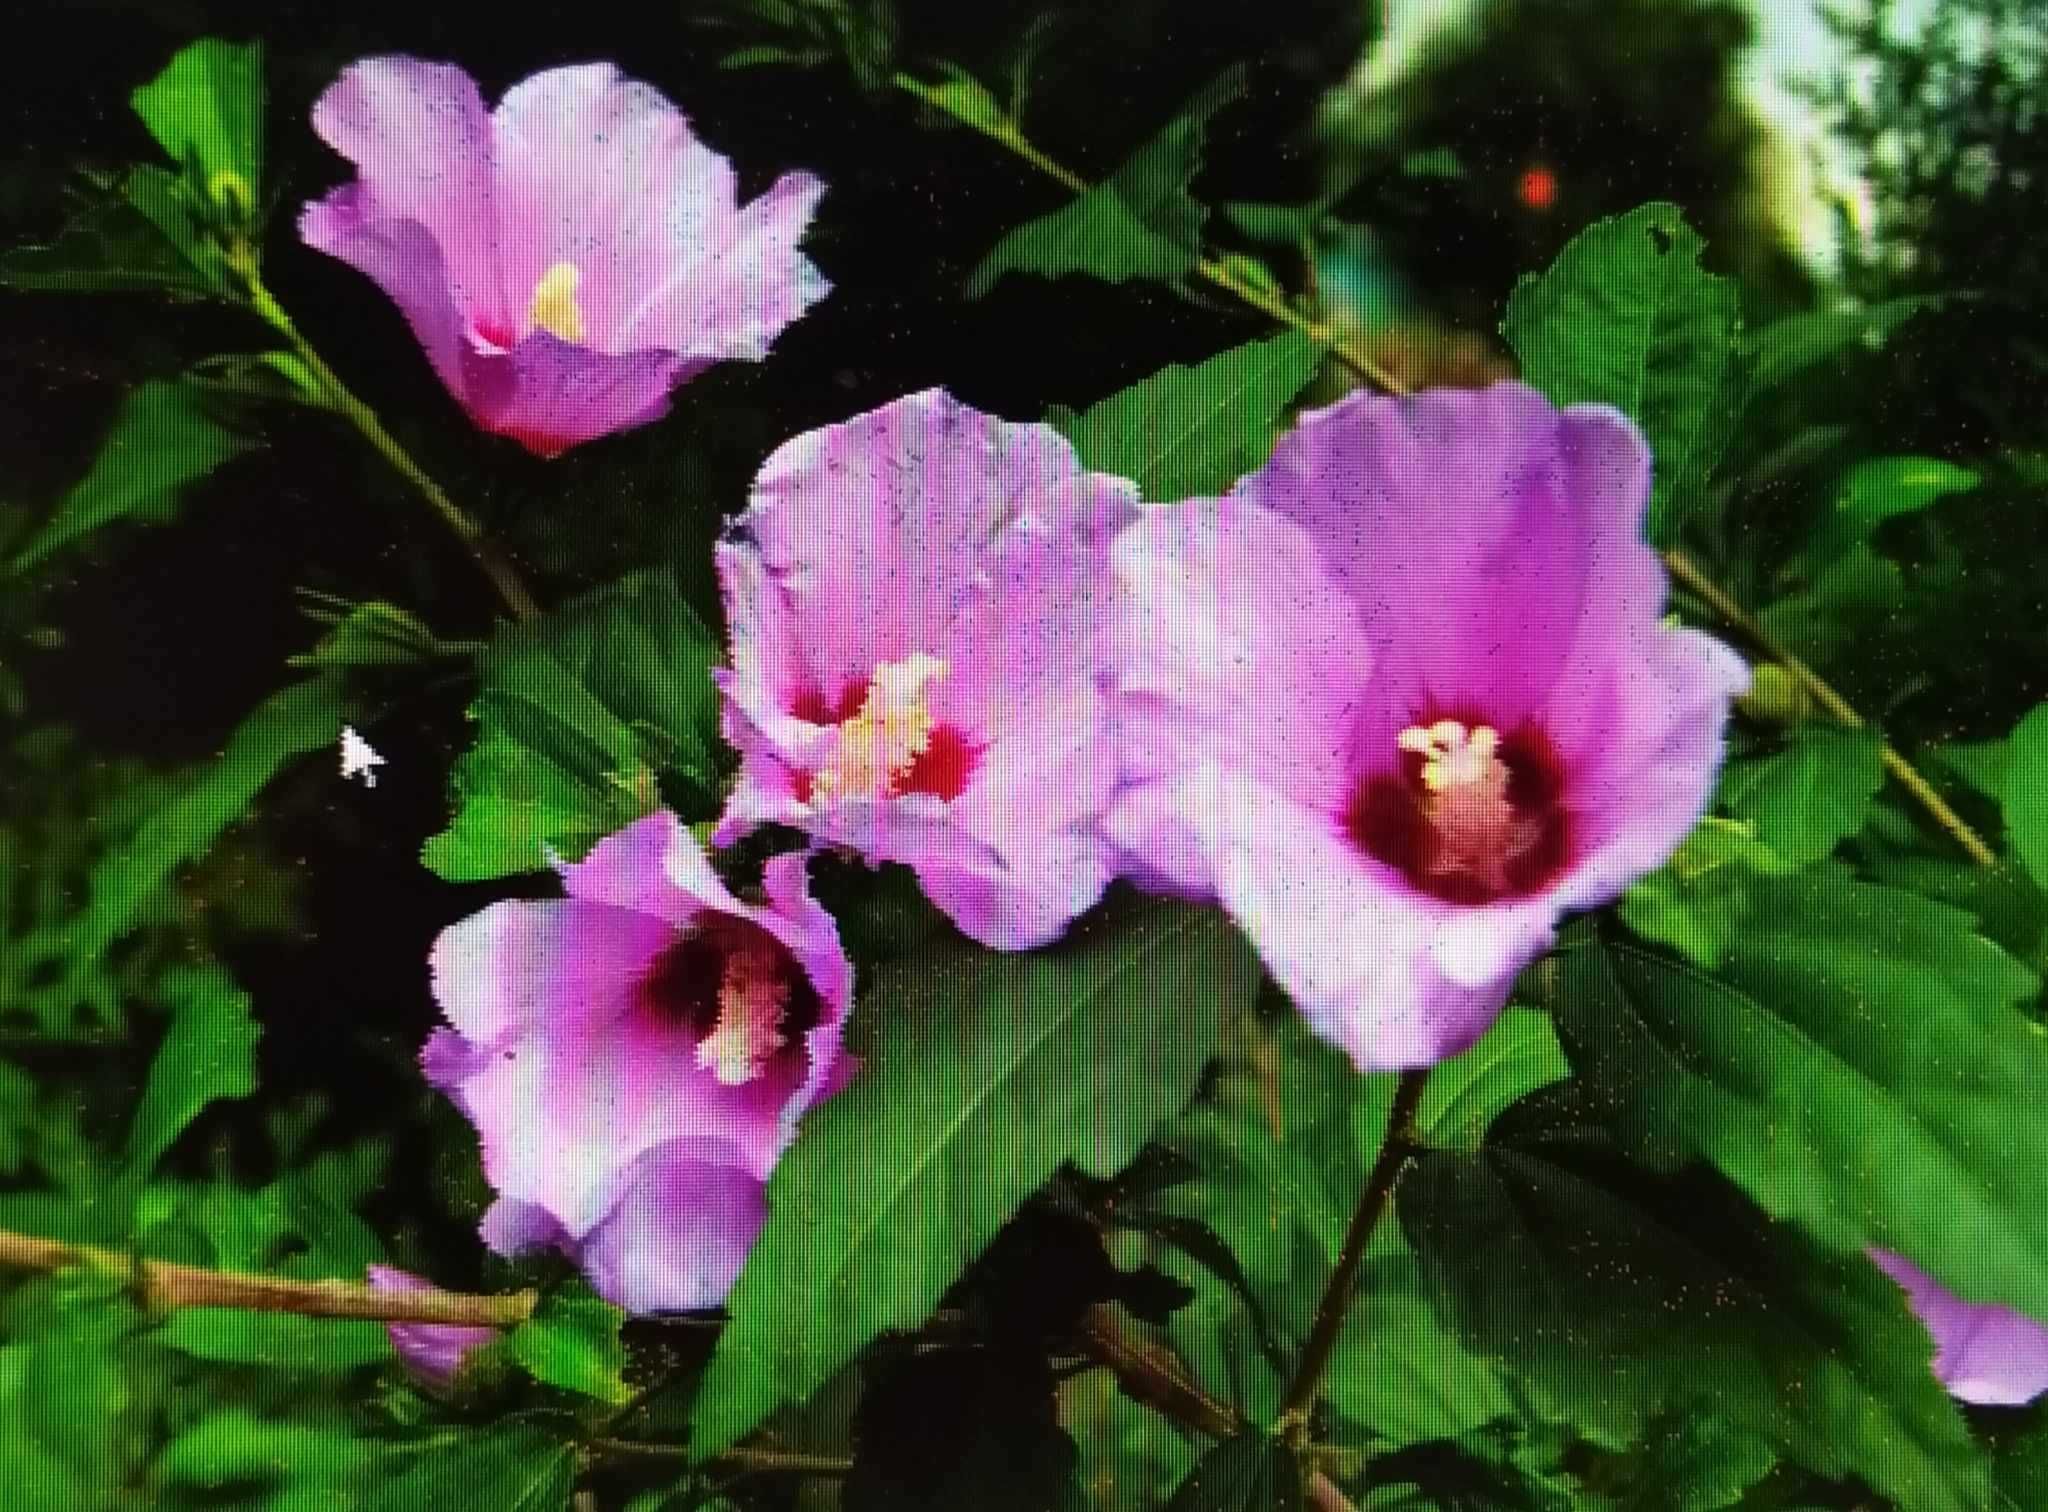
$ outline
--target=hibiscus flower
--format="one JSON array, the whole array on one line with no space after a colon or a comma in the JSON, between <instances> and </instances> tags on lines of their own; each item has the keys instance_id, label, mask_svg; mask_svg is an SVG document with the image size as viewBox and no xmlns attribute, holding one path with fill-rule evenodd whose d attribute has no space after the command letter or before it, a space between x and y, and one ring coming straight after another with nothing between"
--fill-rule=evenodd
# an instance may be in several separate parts
<instances>
[{"instance_id":1,"label":"hibiscus flower","mask_svg":"<svg viewBox=\"0 0 2048 1512\"><path fill-rule=\"evenodd\" d=\"M1051 426L1001 422L933 389L787 442L764 463L747 509L716 553L732 640L732 667L714 673L724 699L724 729L744 762L717 836L723 844L761 823L783 823L872 859L911 865L929 897L975 940L1006 950L1044 943L1099 897L1110 874L1110 853L1095 824L1115 785L1115 758L1106 738L1103 639L1111 612L1106 543L1134 515L1135 485L1086 470Z\"/></svg>"},{"instance_id":2,"label":"hibiscus flower","mask_svg":"<svg viewBox=\"0 0 2048 1512\"><path fill-rule=\"evenodd\" d=\"M515 439L541 456L663 416L672 389L720 360L763 358L773 338L829 290L816 268L795 250L824 187L809 174L788 173L752 204L738 205L729 161L696 141L684 117L657 91L603 63L549 69L514 85L493 112L486 110L474 81L459 67L388 55L351 65L313 106L317 134L358 168L359 178L306 207L299 222L304 241L366 273L399 305L442 382L479 428Z\"/></svg>"},{"instance_id":3,"label":"hibiscus flower","mask_svg":"<svg viewBox=\"0 0 2048 1512\"><path fill-rule=\"evenodd\" d=\"M503 1254L550 1246L574 1257L599 1294L635 1312L711 1307L724 1298L765 1219L764 1185L804 1111L842 1085L856 1067L840 1049L840 1030L850 1005L852 972L830 915L808 895L804 857L783 854L766 864L762 905L743 903L718 878L684 825L660 811L600 842L582 862L562 867L565 899L500 902L444 930L431 951L432 989L448 1021L422 1053L427 1079L451 1097L479 1131L485 1173L500 1195L482 1223L484 1240Z\"/></svg>"},{"instance_id":4,"label":"hibiscus flower","mask_svg":"<svg viewBox=\"0 0 2048 1512\"><path fill-rule=\"evenodd\" d=\"M1126 787L1105 821L1136 877L1176 892L1218 900L1238 921L1311 1026L1365 1070L1425 1066L1469 1046L1495 1018L1518 971L1550 944L1561 913L1607 901L1673 851L1711 794L1729 701L1747 685L1747 667L1717 641L1660 621L1667 581L1640 533L1651 463L1639 432L1617 411L1589 405L1558 410L1529 387L1502 383L1479 392L1435 391L1399 401L1359 394L1303 417L1266 464L1223 497L1152 511L1116 541L1112 559L1123 602L1117 649L1117 719Z\"/></svg>"}]
</instances>

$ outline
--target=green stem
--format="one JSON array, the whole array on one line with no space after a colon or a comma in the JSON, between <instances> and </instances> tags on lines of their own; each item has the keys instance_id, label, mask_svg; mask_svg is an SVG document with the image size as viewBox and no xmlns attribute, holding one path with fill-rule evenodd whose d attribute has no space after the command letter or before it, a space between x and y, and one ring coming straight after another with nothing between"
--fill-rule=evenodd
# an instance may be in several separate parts
<instances>
[{"instance_id":1,"label":"green stem","mask_svg":"<svg viewBox=\"0 0 2048 1512\"><path fill-rule=\"evenodd\" d=\"M332 407L348 419L384 460L412 486L463 545L515 618L529 621L542 613L513 566L484 532L405 451L369 407L354 394L301 333L262 279L253 246L239 237L227 249L227 262L244 284L255 312L281 336L324 389Z\"/></svg>"},{"instance_id":2,"label":"green stem","mask_svg":"<svg viewBox=\"0 0 2048 1512\"><path fill-rule=\"evenodd\" d=\"M337 1280L301 1280L204 1268L137 1257L113 1250L0 1230L0 1269L52 1272L79 1267L126 1279L143 1307L154 1312L203 1307L292 1314L308 1317L407 1323L513 1327L530 1317L537 1303L537 1293L465 1294L438 1291L388 1292L360 1283Z\"/></svg>"},{"instance_id":3,"label":"green stem","mask_svg":"<svg viewBox=\"0 0 2048 1512\"><path fill-rule=\"evenodd\" d=\"M722 1451L705 1462L709 1467L756 1473L784 1473L818 1477L844 1477L852 1471L852 1460L842 1457L752 1447L741 1445ZM597 1438L586 1445L589 1453L601 1457L627 1457L688 1462L693 1456L687 1446L611 1438Z\"/></svg>"},{"instance_id":4,"label":"green stem","mask_svg":"<svg viewBox=\"0 0 2048 1512\"><path fill-rule=\"evenodd\" d=\"M1298 1445L1305 1440L1308 1422L1357 1288L1357 1277L1378 1222L1389 1204L1398 1179L1414 1152L1416 1115L1431 1071L1425 1067L1402 1072L1393 1097L1386 1133L1331 1272L1276 1423L1276 1434Z\"/></svg>"}]
</instances>

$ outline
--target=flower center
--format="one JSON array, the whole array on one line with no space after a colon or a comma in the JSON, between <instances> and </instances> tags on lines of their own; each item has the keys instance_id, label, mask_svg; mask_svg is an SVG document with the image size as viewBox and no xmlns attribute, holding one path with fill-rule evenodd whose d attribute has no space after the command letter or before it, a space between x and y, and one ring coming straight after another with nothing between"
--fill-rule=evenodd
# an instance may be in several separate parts
<instances>
[{"instance_id":1,"label":"flower center","mask_svg":"<svg viewBox=\"0 0 2048 1512\"><path fill-rule=\"evenodd\" d=\"M1567 850L1567 815L1562 805L1563 771L1556 752L1539 730L1527 729L1505 736L1492 725L1452 718L1404 728L1397 738L1398 763L1395 772L1373 776L1362 782L1344 819L1350 836L1365 852L1401 871L1419 890L1456 903L1479 903L1539 891L1561 871Z\"/></svg>"},{"instance_id":2,"label":"flower center","mask_svg":"<svg viewBox=\"0 0 2048 1512\"><path fill-rule=\"evenodd\" d=\"M535 286L528 313L528 327L546 330L566 342L579 345L585 340L585 321L576 293L581 281L580 268L567 260L556 262L547 269Z\"/></svg>"},{"instance_id":3,"label":"flower center","mask_svg":"<svg viewBox=\"0 0 2048 1512\"><path fill-rule=\"evenodd\" d=\"M879 664L858 707L834 721L829 716L842 713L851 697L842 694L835 709L819 694L800 699L794 712L817 723L836 722L840 736L837 751L821 769L798 776L798 797L808 803L855 796L888 797L922 791L950 801L963 789L980 754L959 731L933 717L927 690L950 671L946 661L920 652L896 662Z\"/></svg>"},{"instance_id":4,"label":"flower center","mask_svg":"<svg viewBox=\"0 0 2048 1512\"><path fill-rule=\"evenodd\" d=\"M768 1058L786 1042L780 1028L791 990L777 953L755 947L743 947L728 954L717 995L718 1014L712 1031L698 1043L695 1058L698 1067L710 1070L723 1085L740 1085L754 1078Z\"/></svg>"},{"instance_id":5,"label":"flower center","mask_svg":"<svg viewBox=\"0 0 2048 1512\"><path fill-rule=\"evenodd\" d=\"M724 1085L737 1086L759 1079L790 1043L821 1020L824 1011L808 979L780 941L749 920L711 915L683 935L658 957L640 985L639 1000L646 1010L682 1027L695 1038L694 1062Z\"/></svg>"}]
</instances>

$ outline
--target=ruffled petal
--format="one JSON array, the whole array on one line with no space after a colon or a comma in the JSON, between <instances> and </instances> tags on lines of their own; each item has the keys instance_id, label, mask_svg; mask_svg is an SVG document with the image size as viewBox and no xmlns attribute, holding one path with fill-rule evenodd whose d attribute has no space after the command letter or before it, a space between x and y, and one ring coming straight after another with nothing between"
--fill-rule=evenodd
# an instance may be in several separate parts
<instances>
[{"instance_id":1,"label":"ruffled petal","mask_svg":"<svg viewBox=\"0 0 2048 1512\"><path fill-rule=\"evenodd\" d=\"M1351 597L1377 655L1373 685L1378 718L1362 721L1359 738L1373 751L1430 708L1484 699L1491 716L1509 726L1538 709L1572 645L1598 555L1625 514L1618 491L1647 481L1647 458L1625 459L1632 432L1610 432L1607 411L1585 411L1569 423L1535 390L1508 382L1477 392L1440 390L1392 400L1361 393L1306 415L1234 494L1287 516L1313 536L1331 573Z\"/></svg>"},{"instance_id":2,"label":"ruffled petal","mask_svg":"<svg viewBox=\"0 0 2048 1512\"><path fill-rule=\"evenodd\" d=\"M706 907L731 914L744 910L712 868L680 819L669 810L657 810L598 842L581 861L560 867L565 893L571 898L629 910L661 920L677 929L691 923Z\"/></svg>"},{"instance_id":3,"label":"ruffled petal","mask_svg":"<svg viewBox=\"0 0 2048 1512\"><path fill-rule=\"evenodd\" d=\"M716 1306L726 1298L767 1216L763 1182L742 1166L721 1159L715 1142L679 1140L648 1151L637 1163L619 1201L583 1241L579 1261L592 1286L608 1300L635 1313L697 1310Z\"/></svg>"},{"instance_id":4,"label":"ruffled petal","mask_svg":"<svg viewBox=\"0 0 2048 1512\"><path fill-rule=\"evenodd\" d=\"M448 295L468 318L489 324L506 318L505 295L498 280L498 222L492 199L493 130L474 81L461 68L400 55L365 59L348 67L314 104L311 121L320 138L358 168L364 220L413 221L424 229L441 254Z\"/></svg>"},{"instance_id":5,"label":"ruffled petal","mask_svg":"<svg viewBox=\"0 0 2048 1512\"><path fill-rule=\"evenodd\" d=\"M614 341L622 347L656 346L706 360L760 360L780 333L830 292L832 285L809 259L796 250L825 191L822 182L806 172L786 173L762 196L732 214L730 172L715 154L707 154L725 173L726 185L716 198L708 188L688 188L679 195L670 234L672 269L623 316Z\"/></svg>"},{"instance_id":6,"label":"ruffled petal","mask_svg":"<svg viewBox=\"0 0 2048 1512\"><path fill-rule=\"evenodd\" d=\"M2048 1392L2048 1327L2006 1306L1966 1303L1901 1256L1873 1248L1867 1257L1905 1290L1909 1304L1934 1340L1933 1372L1954 1397L1980 1405L2020 1406Z\"/></svg>"},{"instance_id":7,"label":"ruffled petal","mask_svg":"<svg viewBox=\"0 0 2048 1512\"><path fill-rule=\"evenodd\" d=\"M986 554L1007 529L1059 530L1075 510L1070 484L1084 473L1069 444L1049 426L1012 424L978 412L936 389L912 395L847 421L798 436L771 453L756 480L748 509L736 523L735 546L754 551L789 603L793 638L806 663L796 671L830 702L848 688L864 687L879 664L950 645L954 629L988 591Z\"/></svg>"}]
</instances>

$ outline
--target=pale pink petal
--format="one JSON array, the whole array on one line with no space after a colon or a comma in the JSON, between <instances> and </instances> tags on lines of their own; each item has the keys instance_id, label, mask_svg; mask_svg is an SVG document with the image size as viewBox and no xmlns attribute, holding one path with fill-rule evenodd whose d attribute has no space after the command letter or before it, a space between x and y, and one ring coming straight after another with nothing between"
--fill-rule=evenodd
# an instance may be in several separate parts
<instances>
[{"instance_id":1,"label":"pale pink petal","mask_svg":"<svg viewBox=\"0 0 2048 1512\"><path fill-rule=\"evenodd\" d=\"M2007 1306L1966 1303L1901 1256L1873 1248L1867 1257L1905 1290L1909 1305L1934 1339L1932 1370L1954 1397L1971 1404L2010 1406L2026 1404L2048 1391L2048 1327Z\"/></svg>"},{"instance_id":2,"label":"pale pink petal","mask_svg":"<svg viewBox=\"0 0 2048 1512\"><path fill-rule=\"evenodd\" d=\"M394 1323L386 1325L387 1333L408 1374L426 1391L439 1395L449 1393L463 1364L474 1351L491 1345L498 1338L497 1330L487 1327ZM370 1265L365 1273L370 1287L388 1293L431 1292L441 1290L426 1279L392 1266Z\"/></svg>"},{"instance_id":3,"label":"pale pink petal","mask_svg":"<svg viewBox=\"0 0 2048 1512\"><path fill-rule=\"evenodd\" d=\"M582 1243L578 1260L594 1288L608 1300L635 1313L700 1310L723 1303L767 1217L763 1181L743 1166L719 1159L716 1145L684 1139L649 1150L636 1165L621 1199Z\"/></svg>"},{"instance_id":4,"label":"pale pink petal","mask_svg":"<svg viewBox=\"0 0 2048 1512\"><path fill-rule=\"evenodd\" d=\"M499 284L499 228L492 197L493 147L491 124L473 79L459 67L400 56L379 56L353 64L315 101L312 126L325 142L357 167L366 200L358 208L364 220L409 221L423 228L440 253L450 301L474 317L488 321L506 317L505 292Z\"/></svg>"}]
</instances>

